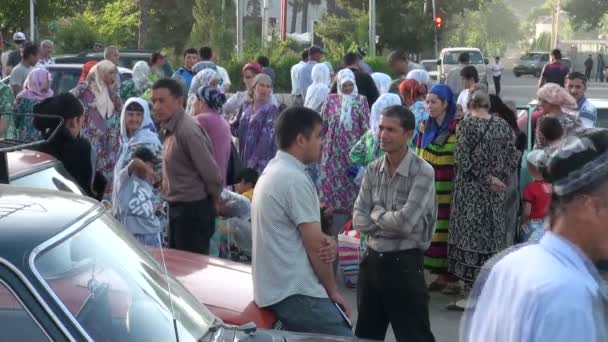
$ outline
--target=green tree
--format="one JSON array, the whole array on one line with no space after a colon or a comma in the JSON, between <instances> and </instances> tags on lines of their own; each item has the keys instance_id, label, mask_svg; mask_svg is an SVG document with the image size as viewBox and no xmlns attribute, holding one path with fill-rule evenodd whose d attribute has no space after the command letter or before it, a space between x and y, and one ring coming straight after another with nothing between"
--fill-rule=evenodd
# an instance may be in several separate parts
<instances>
[{"instance_id":1,"label":"green tree","mask_svg":"<svg viewBox=\"0 0 608 342\"><path fill-rule=\"evenodd\" d=\"M192 28L191 39L191 44L197 48L206 45L213 47L217 58L221 60L229 59L234 50L236 43L235 34L236 21L235 14L235 7L233 1L202 0L195 0L193 12L194 23Z\"/></svg>"},{"instance_id":2,"label":"green tree","mask_svg":"<svg viewBox=\"0 0 608 342\"><path fill-rule=\"evenodd\" d=\"M95 17L94 25L98 28L100 34L103 39L103 43L107 45L116 45L122 47L128 47L132 48L137 46L139 27L139 2L132 0L116 0L107 4Z\"/></svg>"},{"instance_id":3,"label":"green tree","mask_svg":"<svg viewBox=\"0 0 608 342\"><path fill-rule=\"evenodd\" d=\"M181 56L186 45L190 41L190 37L194 21L193 12L194 0L175 0L171 1L163 0L150 0L149 27L148 33L146 37L146 46L152 49L171 48L176 56Z\"/></svg>"},{"instance_id":4,"label":"green tree","mask_svg":"<svg viewBox=\"0 0 608 342\"><path fill-rule=\"evenodd\" d=\"M572 20L572 23L575 29L581 28L588 30L600 28L603 16L608 12L608 1L604 0L570 0L566 1L564 0L563 8L568 14Z\"/></svg>"},{"instance_id":5,"label":"green tree","mask_svg":"<svg viewBox=\"0 0 608 342\"><path fill-rule=\"evenodd\" d=\"M74 53L85 50L90 49L95 42L100 42L100 36L99 32L91 23L92 19L84 15L59 20L57 32L55 39L55 43L57 44L58 50L65 52L70 52Z\"/></svg>"},{"instance_id":6,"label":"green tree","mask_svg":"<svg viewBox=\"0 0 608 342\"><path fill-rule=\"evenodd\" d=\"M359 9L349 9L350 17L341 17L333 15L325 16L318 24L316 28L316 34L323 38L324 44L329 56L334 59L341 58L346 52L354 50L357 47L366 47L368 44L368 22L367 13Z\"/></svg>"}]
</instances>

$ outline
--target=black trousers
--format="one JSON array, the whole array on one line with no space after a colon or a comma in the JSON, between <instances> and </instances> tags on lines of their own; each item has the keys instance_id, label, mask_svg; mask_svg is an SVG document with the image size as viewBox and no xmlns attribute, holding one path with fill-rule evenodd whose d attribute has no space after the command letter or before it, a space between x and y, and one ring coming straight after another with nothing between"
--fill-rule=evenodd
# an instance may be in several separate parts
<instances>
[{"instance_id":1,"label":"black trousers","mask_svg":"<svg viewBox=\"0 0 608 342\"><path fill-rule=\"evenodd\" d=\"M592 68L586 68L585 71L585 77L588 79L586 80L591 80L591 76Z\"/></svg>"},{"instance_id":2,"label":"black trousers","mask_svg":"<svg viewBox=\"0 0 608 342\"><path fill-rule=\"evenodd\" d=\"M493 76L494 84L495 88L495 92L497 96L499 96L501 91L501 76Z\"/></svg>"},{"instance_id":3,"label":"black trousers","mask_svg":"<svg viewBox=\"0 0 608 342\"><path fill-rule=\"evenodd\" d=\"M174 202L169 204L169 217L170 221L169 244L171 248L203 254L209 254L210 240L215 230L215 221L216 215L215 208L211 200L207 198L201 200L190 202Z\"/></svg>"},{"instance_id":4,"label":"black trousers","mask_svg":"<svg viewBox=\"0 0 608 342\"><path fill-rule=\"evenodd\" d=\"M375 340L384 340L390 322L397 341L420 342L434 342L435 338L431 332L429 314L429 296L427 286L424 278L423 261L423 253L417 249L385 253L376 252L368 247L366 254L361 262L358 281L358 310L359 314L356 329L356 337Z\"/></svg>"}]
</instances>

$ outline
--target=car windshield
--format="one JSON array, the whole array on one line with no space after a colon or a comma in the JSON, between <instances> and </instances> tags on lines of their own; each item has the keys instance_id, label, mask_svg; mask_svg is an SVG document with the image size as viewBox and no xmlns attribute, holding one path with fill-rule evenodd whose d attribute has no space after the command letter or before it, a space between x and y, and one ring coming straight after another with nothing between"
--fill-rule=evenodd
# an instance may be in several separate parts
<instances>
[{"instance_id":1,"label":"car windshield","mask_svg":"<svg viewBox=\"0 0 608 342\"><path fill-rule=\"evenodd\" d=\"M539 61L543 59L543 55L545 54L539 53L527 53L521 57L521 60L528 61Z\"/></svg>"},{"instance_id":2,"label":"car windshield","mask_svg":"<svg viewBox=\"0 0 608 342\"><path fill-rule=\"evenodd\" d=\"M56 297L72 317L93 340L110 341L175 341L174 316L180 341L195 341L205 334L216 318L171 276L167 276L163 269L118 222L105 213L75 233L52 245L34 258L34 271Z\"/></svg>"},{"instance_id":3,"label":"car windshield","mask_svg":"<svg viewBox=\"0 0 608 342\"><path fill-rule=\"evenodd\" d=\"M463 53L468 53L470 58L470 64L484 64L483 57L479 51L450 51L445 53L443 63L446 64L453 65L458 64L458 60L459 56Z\"/></svg>"},{"instance_id":4,"label":"car windshield","mask_svg":"<svg viewBox=\"0 0 608 342\"><path fill-rule=\"evenodd\" d=\"M432 71L436 71L437 69L437 63L434 59L433 61L422 61L422 64L426 70L430 72Z\"/></svg>"}]
</instances>

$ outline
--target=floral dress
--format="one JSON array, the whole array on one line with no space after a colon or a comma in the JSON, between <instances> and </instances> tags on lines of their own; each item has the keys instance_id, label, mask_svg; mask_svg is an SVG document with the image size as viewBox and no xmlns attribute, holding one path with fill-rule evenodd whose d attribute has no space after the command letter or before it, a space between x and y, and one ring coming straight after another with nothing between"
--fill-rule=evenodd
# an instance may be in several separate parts
<instances>
[{"instance_id":1,"label":"floral dress","mask_svg":"<svg viewBox=\"0 0 608 342\"><path fill-rule=\"evenodd\" d=\"M330 94L322 108L323 126L322 134L323 138L322 156L320 166L320 200L331 208L348 214L352 213L354 202L358 193L358 189L349 170L353 164L349 158L349 153L354 146L369 129L369 118L370 112L367 100L364 96L358 94L352 104L351 117L352 125L349 129L340 119L342 102L341 96L337 94Z\"/></svg>"},{"instance_id":2,"label":"floral dress","mask_svg":"<svg viewBox=\"0 0 608 342\"><path fill-rule=\"evenodd\" d=\"M89 88L88 82L82 82L76 88L71 91L83 104L85 116L81 135L90 142L92 149L95 168L95 172L101 172L107 181L106 194L106 198L111 198L112 187L113 183L113 172L116 161L117 161L120 148L120 130L119 125L122 103L120 98L116 92L110 90L110 96L114 104L114 113L105 118L100 114L95 105L95 96Z\"/></svg>"},{"instance_id":3,"label":"floral dress","mask_svg":"<svg viewBox=\"0 0 608 342\"><path fill-rule=\"evenodd\" d=\"M42 140L42 135L33 125L33 116L8 116L8 126L6 136L10 139L16 139L26 141ZM14 112L16 113L29 114L33 113L33 106L39 101L26 98L20 98L15 101Z\"/></svg>"},{"instance_id":4,"label":"floral dress","mask_svg":"<svg viewBox=\"0 0 608 342\"><path fill-rule=\"evenodd\" d=\"M274 128L279 112L278 108L270 102L267 102L254 111L253 104L249 104L243 112L238 122L239 153L244 167L254 169L261 175L267 164L275 155L277 150L274 138Z\"/></svg>"}]
</instances>

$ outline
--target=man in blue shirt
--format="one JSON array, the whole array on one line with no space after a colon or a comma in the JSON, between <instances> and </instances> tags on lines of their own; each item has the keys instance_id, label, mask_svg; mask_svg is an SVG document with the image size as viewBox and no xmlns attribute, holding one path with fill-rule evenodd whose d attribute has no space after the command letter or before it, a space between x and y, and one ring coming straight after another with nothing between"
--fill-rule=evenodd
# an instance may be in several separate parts
<instances>
[{"instance_id":1,"label":"man in blue shirt","mask_svg":"<svg viewBox=\"0 0 608 342\"><path fill-rule=\"evenodd\" d=\"M566 81L565 86L571 96L572 96L576 99L578 107L579 117L582 123L585 128L594 128L597 120L597 110L585 96L585 93L587 89L587 80L586 76L579 72L571 72L566 77Z\"/></svg>"},{"instance_id":2,"label":"man in blue shirt","mask_svg":"<svg viewBox=\"0 0 608 342\"><path fill-rule=\"evenodd\" d=\"M195 75L193 71L193 67L199 60L199 54L197 50L193 48L188 48L184 53L184 66L180 68L174 73L172 78L176 79L182 83L185 87L186 94L189 91L192 80Z\"/></svg>"},{"instance_id":3,"label":"man in blue shirt","mask_svg":"<svg viewBox=\"0 0 608 342\"><path fill-rule=\"evenodd\" d=\"M491 268L490 272L482 271L468 301L470 306L461 323L460 342L490 341L513 342L519 341L538 342L545 341L560 342L583 341L595 342L608 341L608 287L598 271L596 264L608 259L608 153L608 130L598 129L567 137L558 150L553 153L545 168L553 189L552 210L547 221L550 226L538 243L529 244L488 263L485 268Z\"/></svg>"}]
</instances>

